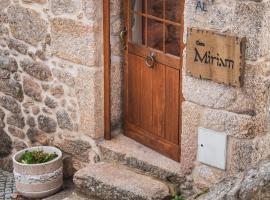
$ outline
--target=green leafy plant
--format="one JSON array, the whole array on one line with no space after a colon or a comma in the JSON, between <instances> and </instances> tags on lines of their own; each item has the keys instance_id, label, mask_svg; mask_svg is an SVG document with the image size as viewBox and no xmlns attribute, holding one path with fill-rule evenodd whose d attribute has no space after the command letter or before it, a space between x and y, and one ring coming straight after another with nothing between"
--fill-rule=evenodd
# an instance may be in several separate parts
<instances>
[{"instance_id":1,"label":"green leafy plant","mask_svg":"<svg viewBox=\"0 0 270 200\"><path fill-rule=\"evenodd\" d=\"M172 200L185 200L184 197L176 195Z\"/></svg>"},{"instance_id":2,"label":"green leafy plant","mask_svg":"<svg viewBox=\"0 0 270 200\"><path fill-rule=\"evenodd\" d=\"M21 163L26 164L39 164L48 162L58 157L59 156L55 153L47 153L41 150L37 151L25 151L21 157L20 157L18 161Z\"/></svg>"}]
</instances>

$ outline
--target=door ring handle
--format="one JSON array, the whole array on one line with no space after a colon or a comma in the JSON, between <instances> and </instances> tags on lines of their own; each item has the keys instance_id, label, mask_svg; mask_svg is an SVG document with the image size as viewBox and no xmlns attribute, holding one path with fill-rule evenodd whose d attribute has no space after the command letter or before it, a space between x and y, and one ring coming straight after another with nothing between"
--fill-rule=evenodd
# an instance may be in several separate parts
<instances>
[{"instance_id":1,"label":"door ring handle","mask_svg":"<svg viewBox=\"0 0 270 200\"><path fill-rule=\"evenodd\" d=\"M146 67L153 68L156 61L155 55L156 54L152 53L145 58L145 64L148 66Z\"/></svg>"}]
</instances>

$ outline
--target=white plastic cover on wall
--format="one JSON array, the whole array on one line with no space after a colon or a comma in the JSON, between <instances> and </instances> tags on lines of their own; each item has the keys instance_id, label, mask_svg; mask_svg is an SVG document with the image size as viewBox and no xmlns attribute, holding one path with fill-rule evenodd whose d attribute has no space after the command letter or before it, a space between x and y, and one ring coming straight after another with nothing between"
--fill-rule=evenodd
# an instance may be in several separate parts
<instances>
[{"instance_id":1,"label":"white plastic cover on wall","mask_svg":"<svg viewBox=\"0 0 270 200\"><path fill-rule=\"evenodd\" d=\"M198 161L205 164L224 170L226 169L226 164L227 144L227 135L223 133L214 131L212 130L199 127L198 130Z\"/></svg>"}]
</instances>

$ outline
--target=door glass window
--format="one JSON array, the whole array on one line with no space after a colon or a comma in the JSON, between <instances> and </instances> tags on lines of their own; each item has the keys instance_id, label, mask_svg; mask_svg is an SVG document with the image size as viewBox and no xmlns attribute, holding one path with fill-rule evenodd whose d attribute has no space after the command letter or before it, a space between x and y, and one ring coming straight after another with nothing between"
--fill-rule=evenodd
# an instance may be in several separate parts
<instances>
[{"instance_id":1,"label":"door glass window","mask_svg":"<svg viewBox=\"0 0 270 200\"><path fill-rule=\"evenodd\" d=\"M163 23L161 21L150 19L148 19L147 26L147 38L148 46L155 49L162 51L163 51L163 29L164 31Z\"/></svg>"},{"instance_id":2,"label":"door glass window","mask_svg":"<svg viewBox=\"0 0 270 200\"><path fill-rule=\"evenodd\" d=\"M181 7L180 2L182 0L165 0L165 19L168 20L179 23L181 22L181 12L180 5Z\"/></svg>"},{"instance_id":3,"label":"door glass window","mask_svg":"<svg viewBox=\"0 0 270 200\"><path fill-rule=\"evenodd\" d=\"M131 18L131 29L132 33L131 37L132 42L136 44L145 45L145 17L141 16L143 15L136 14L134 13Z\"/></svg>"},{"instance_id":4,"label":"door glass window","mask_svg":"<svg viewBox=\"0 0 270 200\"><path fill-rule=\"evenodd\" d=\"M130 33L131 42L137 44L152 48L164 52L162 53L170 54L176 56L180 56L181 34L181 0L130 0L131 3L130 8L130 25L131 35Z\"/></svg>"},{"instance_id":5,"label":"door glass window","mask_svg":"<svg viewBox=\"0 0 270 200\"><path fill-rule=\"evenodd\" d=\"M147 14L153 16L157 17L162 19L164 15L163 10L164 12L163 1L164 0L147 0Z\"/></svg>"},{"instance_id":6,"label":"door glass window","mask_svg":"<svg viewBox=\"0 0 270 200\"><path fill-rule=\"evenodd\" d=\"M131 0L131 7L132 11L138 12L141 13L145 13L145 0Z\"/></svg>"},{"instance_id":7,"label":"door glass window","mask_svg":"<svg viewBox=\"0 0 270 200\"><path fill-rule=\"evenodd\" d=\"M168 53L176 56L180 56L180 28L179 26L175 26L170 24L166 24L166 32L165 49L166 53Z\"/></svg>"}]
</instances>

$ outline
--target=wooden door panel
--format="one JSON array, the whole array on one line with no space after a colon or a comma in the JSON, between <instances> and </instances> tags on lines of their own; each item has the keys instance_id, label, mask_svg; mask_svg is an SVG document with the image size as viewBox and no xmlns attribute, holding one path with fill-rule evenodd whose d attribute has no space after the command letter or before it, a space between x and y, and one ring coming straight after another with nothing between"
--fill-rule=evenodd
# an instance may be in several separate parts
<instances>
[{"instance_id":1,"label":"wooden door panel","mask_svg":"<svg viewBox=\"0 0 270 200\"><path fill-rule=\"evenodd\" d=\"M169 142L163 138L159 137L156 137L150 134L144 130L137 126L128 122L125 124L126 128L125 135L149 147L163 154L164 155L169 157L177 161L181 160L180 159L179 153L180 149L179 150L179 145L173 144Z\"/></svg>"},{"instance_id":2,"label":"wooden door panel","mask_svg":"<svg viewBox=\"0 0 270 200\"><path fill-rule=\"evenodd\" d=\"M140 99L141 93L141 80L140 82L141 76L141 65L140 60L136 60L136 56L130 54L129 56L128 75L128 87L127 85L128 91L128 95L127 100L128 104L127 109L128 114L127 117L129 121L137 125L139 125L141 121L140 117L141 115L140 110L141 112L141 103Z\"/></svg>"},{"instance_id":3,"label":"wooden door panel","mask_svg":"<svg viewBox=\"0 0 270 200\"><path fill-rule=\"evenodd\" d=\"M153 100L152 89L152 70L149 68L145 66L144 58L138 57L135 59L140 60L141 66L141 98L139 99L141 107L141 127L146 130L150 132L152 132L152 125L153 115L152 117L153 109L153 105L152 98Z\"/></svg>"},{"instance_id":4,"label":"wooden door panel","mask_svg":"<svg viewBox=\"0 0 270 200\"><path fill-rule=\"evenodd\" d=\"M165 113L166 117L165 124L165 129L166 131L165 138L169 141L175 144L179 144L179 134L174 134L178 132L179 132L179 101L180 97L179 92L180 85L179 81L180 75L179 71L169 67L167 67L166 70L166 105L166 109Z\"/></svg>"},{"instance_id":5,"label":"wooden door panel","mask_svg":"<svg viewBox=\"0 0 270 200\"><path fill-rule=\"evenodd\" d=\"M164 65L160 64L156 64L156 65L152 70L152 75L153 92L153 100L152 98L153 104L153 119L152 130L153 134L156 134L161 137L164 137L165 129L165 102L165 73L166 69Z\"/></svg>"},{"instance_id":6,"label":"wooden door panel","mask_svg":"<svg viewBox=\"0 0 270 200\"><path fill-rule=\"evenodd\" d=\"M162 138L172 144L179 145L179 139L178 134L179 132L179 97L180 99L179 90L179 81L180 75L179 70L175 69L159 63L155 64L154 68L150 68L146 66L144 58L136 55L129 54L128 77L128 111L129 123L136 125L133 127L140 127L140 132L152 137L160 140Z\"/></svg>"}]
</instances>

